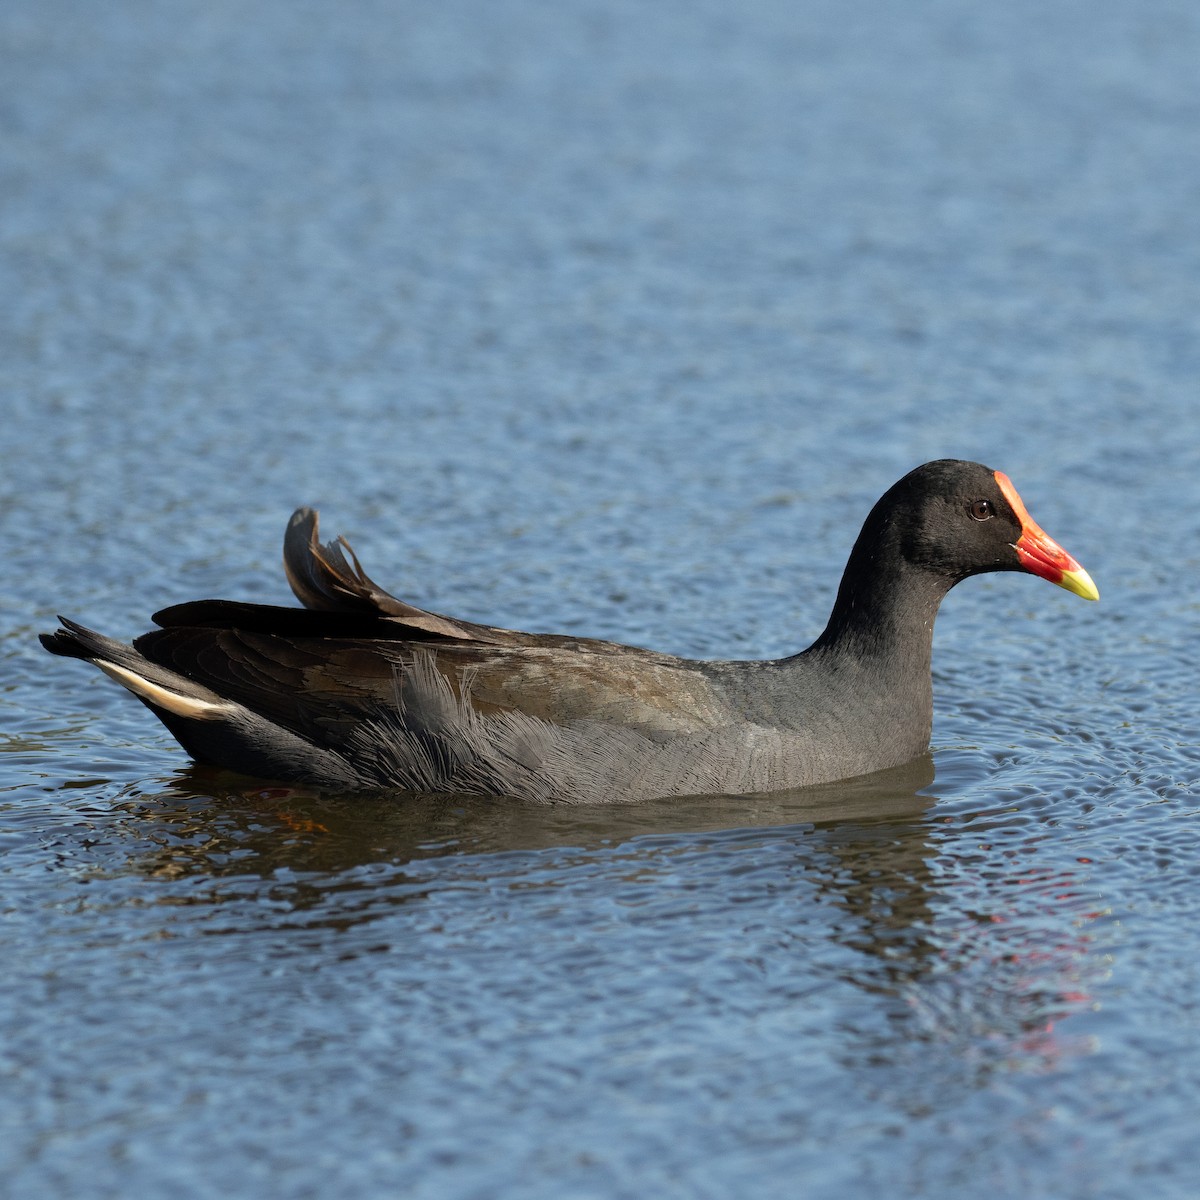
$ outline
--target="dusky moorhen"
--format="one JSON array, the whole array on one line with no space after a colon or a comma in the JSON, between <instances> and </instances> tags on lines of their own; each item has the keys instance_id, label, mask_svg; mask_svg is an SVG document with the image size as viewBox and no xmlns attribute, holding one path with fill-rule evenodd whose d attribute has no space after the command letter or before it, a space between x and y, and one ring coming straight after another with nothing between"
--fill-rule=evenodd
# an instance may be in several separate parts
<instances>
[{"instance_id":1,"label":"dusky moorhen","mask_svg":"<svg viewBox=\"0 0 1200 1200\"><path fill-rule=\"evenodd\" d=\"M976 463L942 459L916 468L888 490L870 512L850 555L827 626L811 647L791 657L766 661L692 660L601 640L519 632L441 616L398 601L368 578L345 539L321 545L316 512L302 507L292 516L284 541L284 570L304 610L210 599L181 604L154 614L159 628L125 645L69 621L41 640L49 652L90 661L145 702L194 759L259 777L342 790L375 789L500 794L541 801L625 801L684 794L760 792L833 781L904 763L928 750L932 715L931 650L934 615L949 589L968 576L994 571L1028 571L1091 600L1099 595L1088 574L1032 521L1008 477Z\"/></svg>"}]
</instances>

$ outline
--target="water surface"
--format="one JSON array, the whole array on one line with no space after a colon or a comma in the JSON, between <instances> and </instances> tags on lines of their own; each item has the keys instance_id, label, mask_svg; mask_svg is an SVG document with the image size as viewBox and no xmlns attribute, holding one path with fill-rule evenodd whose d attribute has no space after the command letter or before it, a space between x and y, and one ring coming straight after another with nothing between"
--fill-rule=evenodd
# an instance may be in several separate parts
<instances>
[{"instance_id":1,"label":"water surface","mask_svg":"<svg viewBox=\"0 0 1200 1200\"><path fill-rule=\"evenodd\" d=\"M886 6L455 2L437 6L133 2L107 9L54 0L1 14L0 505L7 617L0 628L0 1167L15 1195L500 1197L1192 1197L1200 1187L1193 1146L1200 1091L1196 539L1200 145L1200 15L1181 2ZM503 625L604 636L689 655L774 656L804 647L821 628L857 525L882 490L920 460L971 457L1010 473L1036 518L1087 566L1103 593L1099 606L1017 575L969 581L950 595L937 628L933 754L901 771L806 793L550 810L463 796L347 799L193 770L149 714L96 673L42 654L34 639L61 612L128 638L162 605L206 595L286 603L278 549L291 508L314 503L380 582L421 605Z\"/></svg>"}]
</instances>

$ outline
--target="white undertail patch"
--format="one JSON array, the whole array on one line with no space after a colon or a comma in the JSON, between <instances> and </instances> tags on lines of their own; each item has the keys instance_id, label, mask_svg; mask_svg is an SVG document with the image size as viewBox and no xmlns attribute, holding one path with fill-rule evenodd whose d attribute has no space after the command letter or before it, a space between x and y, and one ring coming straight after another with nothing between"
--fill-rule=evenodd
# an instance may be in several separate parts
<instances>
[{"instance_id":1,"label":"white undertail patch","mask_svg":"<svg viewBox=\"0 0 1200 1200\"><path fill-rule=\"evenodd\" d=\"M187 696L153 683L130 669L112 663L95 660L95 665L140 698L179 717L202 720L218 720L234 714L239 707L231 702L213 702Z\"/></svg>"}]
</instances>

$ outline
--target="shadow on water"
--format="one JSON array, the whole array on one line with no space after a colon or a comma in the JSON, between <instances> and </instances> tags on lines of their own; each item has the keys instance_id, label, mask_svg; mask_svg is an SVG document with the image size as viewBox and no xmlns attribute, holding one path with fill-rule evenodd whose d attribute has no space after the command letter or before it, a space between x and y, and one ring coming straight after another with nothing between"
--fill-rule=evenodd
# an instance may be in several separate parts
<instances>
[{"instance_id":1,"label":"shadow on water","mask_svg":"<svg viewBox=\"0 0 1200 1200\"><path fill-rule=\"evenodd\" d=\"M117 889L95 898L118 925L130 900L143 915L160 914L143 932L267 937L275 954L307 953L333 933L341 958L374 953L430 923L459 931L469 945L487 944L493 917L546 931L546 912L571 933L613 920L611 902L633 922L668 927L681 916L694 938L714 923L752 921L765 940L763 954L797 956L787 971L848 982L885 1017L881 1025L850 1018L842 1045L847 1060L882 1073L880 1091L892 1091L892 1074L927 1045L962 1048L951 1057L976 1078L1024 1058L1043 1064L1069 1052L1054 1024L1088 1002L1084 977L1093 973L1091 944L1066 875L1038 879L1036 860L999 859L989 850L974 863L952 817L931 818L933 762L928 756L902 768L833 785L768 795L679 797L637 805L544 807L494 798L428 795L339 796L260 784L200 769L181 770L161 792L126 792L102 812L90 807L89 875ZM908 1086L897 1091L899 1108L909 1107ZM131 896L119 881L145 881Z\"/></svg>"},{"instance_id":2,"label":"shadow on water","mask_svg":"<svg viewBox=\"0 0 1200 1200\"><path fill-rule=\"evenodd\" d=\"M844 914L835 924L840 941L881 963L885 975L870 986L888 987L920 970L931 952L919 932L930 925L928 789L934 778L933 759L927 755L907 766L835 784L772 794L673 798L633 805L547 807L497 798L441 795L336 796L294 788L270 787L202 769L182 770L163 793L128 796L114 806L118 836L97 864L98 876L131 876L187 887L185 903L219 905L256 893L287 909L290 924L348 928L449 886L586 888L595 871L615 879L634 872L653 882L683 859L706 861L733 886L768 859L774 887L801 890ZM181 889L168 886L161 898L167 904L181 903ZM902 966L894 951L901 940L909 942Z\"/></svg>"},{"instance_id":3,"label":"shadow on water","mask_svg":"<svg viewBox=\"0 0 1200 1200\"><path fill-rule=\"evenodd\" d=\"M879 824L920 823L933 798L922 791L933 781L933 760L927 756L903 767L836 784L762 795L673 797L634 805L542 806L502 798L427 794L334 795L301 788L266 786L202 768L181 770L162 793L123 799L114 806L143 845L129 856L122 869L161 879L193 876L274 875L283 870L299 874L341 872L379 862L399 866L416 860L563 849L591 850L621 846L634 840L738 830L787 830L842 826L855 831Z\"/></svg>"}]
</instances>

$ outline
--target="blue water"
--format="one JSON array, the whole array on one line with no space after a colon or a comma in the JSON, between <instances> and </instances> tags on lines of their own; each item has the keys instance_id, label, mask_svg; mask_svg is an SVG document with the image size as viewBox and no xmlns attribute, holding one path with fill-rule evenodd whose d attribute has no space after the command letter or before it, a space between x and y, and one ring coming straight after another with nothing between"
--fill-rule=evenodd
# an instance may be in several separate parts
<instances>
[{"instance_id":1,"label":"blue water","mask_svg":"<svg viewBox=\"0 0 1200 1200\"><path fill-rule=\"evenodd\" d=\"M1200 1095L1200 765L1196 729L1200 327L1200 10L1182 0L1040 4L622 3L69 3L0 10L0 544L5 602L0 642L0 1173L13 1196L814 1197L1192 1198L1200 1189L1194 1142ZM604 636L696 656L769 657L803 648L821 628L857 525L881 491L920 460L974 457L1010 474L1035 516L1097 579L1099 606L1020 575L969 580L947 600L936 634L934 752L905 771L805 793L564 811L461 798L344 800L196 771L146 711L94 671L44 655L34 638L62 612L122 638L142 631L155 608L202 595L287 603L278 549L290 509L313 503L382 584L421 605L502 625Z\"/></svg>"}]
</instances>

